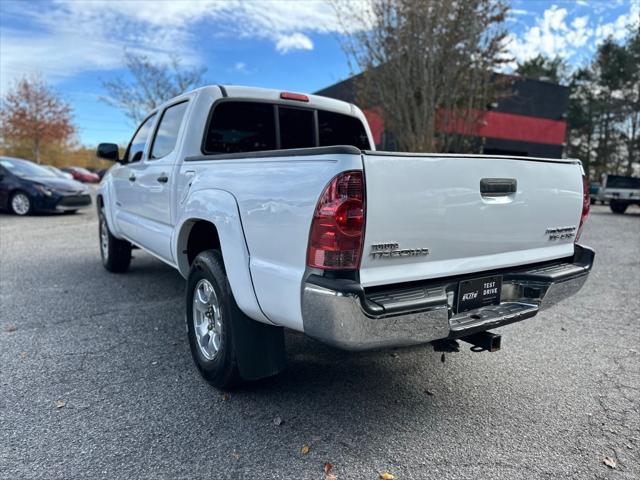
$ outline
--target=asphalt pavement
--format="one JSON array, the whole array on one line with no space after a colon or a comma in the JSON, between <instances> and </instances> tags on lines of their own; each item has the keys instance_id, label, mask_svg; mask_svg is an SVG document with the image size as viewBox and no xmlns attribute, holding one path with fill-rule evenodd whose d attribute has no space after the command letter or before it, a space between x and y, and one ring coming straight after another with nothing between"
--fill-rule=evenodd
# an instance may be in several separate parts
<instances>
[{"instance_id":1,"label":"asphalt pavement","mask_svg":"<svg viewBox=\"0 0 640 480\"><path fill-rule=\"evenodd\" d=\"M184 323L184 280L176 271L137 249L128 274L108 274L100 264L96 216L93 209L74 215L44 215L26 218L0 214L0 478L5 479L183 479L325 479L324 463L333 464L332 473L339 479L377 479L386 471L399 479L473 479L640 478L640 208L630 208L625 215L612 214L607 207L594 207L582 241L596 249L596 263L587 286L576 296L530 320L496 330L503 335L501 352L473 353L464 344L462 352L442 356L426 347L361 354L339 352L295 333L287 334L288 369L277 378L249 385L230 393L220 393L201 379L190 358Z\"/></svg>"}]
</instances>

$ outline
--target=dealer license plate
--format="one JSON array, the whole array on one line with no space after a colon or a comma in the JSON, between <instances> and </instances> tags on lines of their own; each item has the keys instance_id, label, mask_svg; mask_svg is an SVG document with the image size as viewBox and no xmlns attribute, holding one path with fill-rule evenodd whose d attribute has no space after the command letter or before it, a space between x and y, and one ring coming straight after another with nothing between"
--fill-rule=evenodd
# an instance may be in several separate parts
<instances>
[{"instance_id":1,"label":"dealer license plate","mask_svg":"<svg viewBox=\"0 0 640 480\"><path fill-rule=\"evenodd\" d=\"M489 305L500 304L500 296L502 281L502 276L490 276L481 278L466 280L459 282L457 310L458 313Z\"/></svg>"}]
</instances>

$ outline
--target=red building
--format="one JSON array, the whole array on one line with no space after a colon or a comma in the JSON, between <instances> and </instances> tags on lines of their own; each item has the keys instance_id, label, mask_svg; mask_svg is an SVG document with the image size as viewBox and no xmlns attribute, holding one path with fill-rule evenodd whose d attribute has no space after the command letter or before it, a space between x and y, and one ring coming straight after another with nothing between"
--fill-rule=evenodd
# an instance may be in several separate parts
<instances>
[{"instance_id":1,"label":"red building","mask_svg":"<svg viewBox=\"0 0 640 480\"><path fill-rule=\"evenodd\" d=\"M564 151L566 135L566 116L569 98L569 88L554 83L510 76L507 95L489 108L482 115L482 121L472 134L478 138L478 148L487 154L495 154L560 158ZM384 112L379 108L364 108L377 148L385 150L394 150L395 146L391 135L386 134L384 128ZM356 103L355 76L316 92L316 94L349 102Z\"/></svg>"}]
</instances>

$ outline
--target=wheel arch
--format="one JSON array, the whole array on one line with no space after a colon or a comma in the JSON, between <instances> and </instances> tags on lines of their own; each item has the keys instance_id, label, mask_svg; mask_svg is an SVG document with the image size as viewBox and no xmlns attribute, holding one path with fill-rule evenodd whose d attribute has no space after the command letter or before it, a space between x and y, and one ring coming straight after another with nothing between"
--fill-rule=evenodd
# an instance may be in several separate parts
<instances>
[{"instance_id":1,"label":"wheel arch","mask_svg":"<svg viewBox=\"0 0 640 480\"><path fill-rule=\"evenodd\" d=\"M262 311L258 302L253 285L249 263L250 257L246 242L236 199L229 192L212 189L193 192L185 202L183 212L174 232L173 244L174 258L183 277L187 278L193 261L199 252L209 249L216 249L220 251L231 290L240 309L252 319L266 323L272 324Z\"/></svg>"}]
</instances>

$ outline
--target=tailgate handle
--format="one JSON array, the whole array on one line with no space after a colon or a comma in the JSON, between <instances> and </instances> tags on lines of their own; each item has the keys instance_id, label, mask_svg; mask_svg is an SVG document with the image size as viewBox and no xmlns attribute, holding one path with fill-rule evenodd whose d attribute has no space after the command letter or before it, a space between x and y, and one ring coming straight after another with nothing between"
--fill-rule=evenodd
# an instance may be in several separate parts
<instances>
[{"instance_id":1,"label":"tailgate handle","mask_svg":"<svg viewBox=\"0 0 640 480\"><path fill-rule=\"evenodd\" d=\"M505 196L516 193L517 189L517 179L501 178L486 178L480 180L480 191L482 196Z\"/></svg>"}]
</instances>

